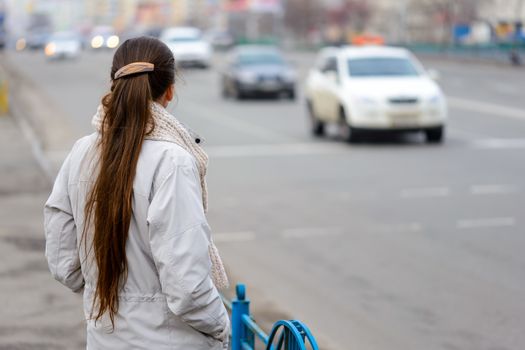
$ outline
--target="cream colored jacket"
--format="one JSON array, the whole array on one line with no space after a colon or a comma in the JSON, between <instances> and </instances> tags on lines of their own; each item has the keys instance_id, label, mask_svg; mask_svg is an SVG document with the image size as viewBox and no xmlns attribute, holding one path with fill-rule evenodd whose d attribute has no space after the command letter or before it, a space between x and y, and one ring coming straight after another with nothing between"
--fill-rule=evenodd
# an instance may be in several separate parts
<instances>
[{"instance_id":1,"label":"cream colored jacket","mask_svg":"<svg viewBox=\"0 0 525 350\"><path fill-rule=\"evenodd\" d=\"M208 249L210 241L210 231L203 210L200 180L194 157L178 145L170 142L145 140L139 157L133 189L133 211L126 248L128 268L128 275L119 297L119 308L113 333L107 316L97 323L89 319L96 282L96 269L92 254L80 245L84 224L84 207L89 189L95 176L93 163L94 147L98 137L96 133L79 140L65 161L56 180L52 193L45 206L46 257L53 276L60 282L75 292L83 292L84 308L87 325L87 346L88 350L117 349L224 349L229 331L229 318L217 290L210 277L211 264ZM90 234L88 229L88 247Z\"/></svg>"}]
</instances>

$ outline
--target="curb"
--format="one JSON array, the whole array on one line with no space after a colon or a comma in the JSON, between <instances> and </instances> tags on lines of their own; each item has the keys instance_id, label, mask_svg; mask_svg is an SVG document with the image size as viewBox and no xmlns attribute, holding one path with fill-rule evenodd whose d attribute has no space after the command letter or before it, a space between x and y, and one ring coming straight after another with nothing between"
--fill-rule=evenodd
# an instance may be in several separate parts
<instances>
[{"instance_id":1,"label":"curb","mask_svg":"<svg viewBox=\"0 0 525 350\"><path fill-rule=\"evenodd\" d=\"M5 66L6 58L3 54L3 62L0 66L0 116L11 116L30 145L33 156L46 178L46 182L53 185L54 179L50 162L47 158L44 153L40 139L25 117L16 103L8 103L13 100L11 94L13 92L9 90L9 77L8 70Z\"/></svg>"},{"instance_id":2,"label":"curb","mask_svg":"<svg viewBox=\"0 0 525 350\"><path fill-rule=\"evenodd\" d=\"M41 169L50 185L54 183L55 179L55 175L50 161L45 154L40 139L34 130L20 111L13 103L11 107L12 112L11 114L15 122L30 145L31 147L32 153L38 165Z\"/></svg>"},{"instance_id":3,"label":"curb","mask_svg":"<svg viewBox=\"0 0 525 350\"><path fill-rule=\"evenodd\" d=\"M74 135L67 119L62 114L59 110L52 105L51 100L44 91L39 90L32 81L21 72L7 55L3 53L0 68L5 74L6 78L9 82L9 102L10 114L30 145L34 157L49 183L53 184L58 168L49 155L65 150L69 150L74 141Z\"/></svg>"}]
</instances>

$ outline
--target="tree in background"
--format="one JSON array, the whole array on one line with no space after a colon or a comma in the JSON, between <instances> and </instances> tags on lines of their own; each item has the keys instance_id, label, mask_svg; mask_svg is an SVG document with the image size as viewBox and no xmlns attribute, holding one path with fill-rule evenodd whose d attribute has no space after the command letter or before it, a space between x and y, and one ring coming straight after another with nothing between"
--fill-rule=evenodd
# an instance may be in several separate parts
<instances>
[{"instance_id":1,"label":"tree in background","mask_svg":"<svg viewBox=\"0 0 525 350\"><path fill-rule=\"evenodd\" d=\"M363 32L366 28L372 14L373 9L371 8L370 1L364 0L344 0L341 5L330 10L329 11L329 17L332 23L339 25L341 27L349 29L356 32Z\"/></svg>"},{"instance_id":2,"label":"tree in background","mask_svg":"<svg viewBox=\"0 0 525 350\"><path fill-rule=\"evenodd\" d=\"M292 33L294 37L306 40L312 31L319 31L322 26L324 9L318 0L287 0L285 3L285 15L284 19L286 28Z\"/></svg>"},{"instance_id":3,"label":"tree in background","mask_svg":"<svg viewBox=\"0 0 525 350\"><path fill-rule=\"evenodd\" d=\"M293 34L297 38L306 39L314 33L322 37L323 41L333 42L347 42L346 34L349 32L363 32L366 28L369 21L372 15L372 9L369 0L347 0L331 1L309 0L287 0L285 3L285 25Z\"/></svg>"}]
</instances>

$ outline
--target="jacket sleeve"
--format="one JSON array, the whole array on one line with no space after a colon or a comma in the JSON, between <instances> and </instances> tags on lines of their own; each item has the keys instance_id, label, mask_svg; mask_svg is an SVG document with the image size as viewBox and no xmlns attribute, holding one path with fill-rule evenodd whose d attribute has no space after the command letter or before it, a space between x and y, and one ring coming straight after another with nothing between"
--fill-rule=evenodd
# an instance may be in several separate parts
<instances>
[{"instance_id":1,"label":"jacket sleeve","mask_svg":"<svg viewBox=\"0 0 525 350\"><path fill-rule=\"evenodd\" d=\"M50 271L55 279L75 292L80 292L84 285L84 280L80 266L80 260L77 245L77 234L76 225L73 217L68 190L69 156L68 156L61 168L54 185L52 192L45 205L44 210L44 222L46 246L45 253Z\"/></svg>"},{"instance_id":2,"label":"jacket sleeve","mask_svg":"<svg viewBox=\"0 0 525 350\"><path fill-rule=\"evenodd\" d=\"M218 292L210 277L211 263L208 251L209 241L209 228L203 211L200 182L195 165L176 166L161 183L154 193L148 212L149 236L152 253L159 275L162 291L166 295L169 309L189 325L198 331L219 340L224 340L229 330L229 319L226 310Z\"/></svg>"}]
</instances>

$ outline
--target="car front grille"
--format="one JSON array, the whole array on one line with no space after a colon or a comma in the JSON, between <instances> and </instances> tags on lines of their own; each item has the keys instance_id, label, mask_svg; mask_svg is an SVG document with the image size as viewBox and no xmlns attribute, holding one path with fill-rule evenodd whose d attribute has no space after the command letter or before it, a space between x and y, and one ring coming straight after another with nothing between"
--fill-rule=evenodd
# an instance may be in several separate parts
<instances>
[{"instance_id":1,"label":"car front grille","mask_svg":"<svg viewBox=\"0 0 525 350\"><path fill-rule=\"evenodd\" d=\"M396 98L392 98L388 99L389 103L392 104L399 105L403 105L410 104L408 105L417 104L419 101L419 99L415 97L398 97Z\"/></svg>"},{"instance_id":2,"label":"car front grille","mask_svg":"<svg viewBox=\"0 0 525 350\"><path fill-rule=\"evenodd\" d=\"M259 75L258 78L258 82L278 82L281 80L280 76L276 75Z\"/></svg>"}]
</instances>

